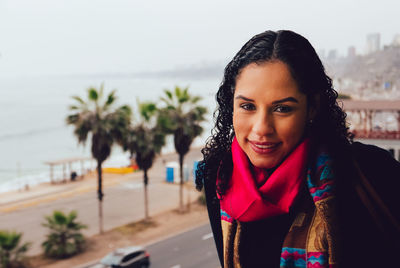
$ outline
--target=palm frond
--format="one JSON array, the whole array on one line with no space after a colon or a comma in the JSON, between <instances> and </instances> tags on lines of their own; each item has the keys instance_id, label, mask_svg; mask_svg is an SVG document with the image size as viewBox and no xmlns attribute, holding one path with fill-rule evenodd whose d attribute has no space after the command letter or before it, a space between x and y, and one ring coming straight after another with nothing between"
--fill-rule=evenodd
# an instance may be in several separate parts
<instances>
[{"instance_id":1,"label":"palm frond","mask_svg":"<svg viewBox=\"0 0 400 268\"><path fill-rule=\"evenodd\" d=\"M160 97L160 101L166 104L170 103L169 102L166 98L162 97Z\"/></svg>"},{"instance_id":2,"label":"palm frond","mask_svg":"<svg viewBox=\"0 0 400 268\"><path fill-rule=\"evenodd\" d=\"M166 89L164 91L170 101L171 100L173 99L173 95L171 91Z\"/></svg>"},{"instance_id":3,"label":"palm frond","mask_svg":"<svg viewBox=\"0 0 400 268\"><path fill-rule=\"evenodd\" d=\"M102 83L99 89L92 87L87 90L87 103L81 98L76 96L74 97L81 105L72 107L74 112L66 117L66 123L74 126L74 133L77 138L79 143L85 144L90 134L92 138L92 154L94 158L98 160L100 159L104 160L104 157L108 157L111 150L110 146L112 146L114 140L121 144L123 138L125 129L127 129L130 123L132 112L130 106L127 105L115 108L113 106L117 98L115 90L108 94L105 100L103 99L104 87ZM93 146L93 136L100 137ZM89 108L88 103L95 104Z\"/></svg>"},{"instance_id":4,"label":"palm frond","mask_svg":"<svg viewBox=\"0 0 400 268\"><path fill-rule=\"evenodd\" d=\"M138 103L139 107L139 112L142 117L145 120L143 121L149 122L150 120L154 115L157 111L157 107L155 103L151 102L141 102L143 103Z\"/></svg>"},{"instance_id":5,"label":"palm frond","mask_svg":"<svg viewBox=\"0 0 400 268\"><path fill-rule=\"evenodd\" d=\"M86 141L88 136L89 132L93 131L89 122L82 121L82 122L76 124L75 127L74 133L77 138L79 143L81 143L85 144Z\"/></svg>"},{"instance_id":6,"label":"palm frond","mask_svg":"<svg viewBox=\"0 0 400 268\"><path fill-rule=\"evenodd\" d=\"M71 98L77 101L81 104L86 104L83 100L83 99L78 96L72 96Z\"/></svg>"},{"instance_id":7,"label":"palm frond","mask_svg":"<svg viewBox=\"0 0 400 268\"><path fill-rule=\"evenodd\" d=\"M116 90L113 90L108 96L104 106L107 107L113 104L116 99L116 98L115 94Z\"/></svg>"},{"instance_id":8,"label":"palm frond","mask_svg":"<svg viewBox=\"0 0 400 268\"><path fill-rule=\"evenodd\" d=\"M174 143L176 151L181 155L183 155L187 153L192 142L203 130L199 124L205 120L205 115L207 112L207 108L197 104L202 98L199 96L192 96L189 92L189 87L181 88L177 85L174 89L174 95L170 98L174 100L174 102L167 102L163 99L160 100L166 104L161 111L158 121L159 128L163 130L166 133L174 135Z\"/></svg>"},{"instance_id":9,"label":"palm frond","mask_svg":"<svg viewBox=\"0 0 400 268\"><path fill-rule=\"evenodd\" d=\"M79 121L80 117L80 114L70 114L72 115L68 115L66 119L66 123L69 124L75 124Z\"/></svg>"},{"instance_id":10,"label":"palm frond","mask_svg":"<svg viewBox=\"0 0 400 268\"><path fill-rule=\"evenodd\" d=\"M75 105L71 105L67 108L70 110L78 110L81 108Z\"/></svg>"},{"instance_id":11,"label":"palm frond","mask_svg":"<svg viewBox=\"0 0 400 268\"><path fill-rule=\"evenodd\" d=\"M132 115L132 108L128 105L125 105L118 107L116 110L117 113L119 113L119 115L128 117L129 118L125 118L123 119L127 119L127 123L129 123L130 120L129 120Z\"/></svg>"},{"instance_id":12,"label":"palm frond","mask_svg":"<svg viewBox=\"0 0 400 268\"><path fill-rule=\"evenodd\" d=\"M190 99L190 100L192 104L195 104L201 100L202 100L202 97L200 96L195 96Z\"/></svg>"},{"instance_id":13,"label":"palm frond","mask_svg":"<svg viewBox=\"0 0 400 268\"><path fill-rule=\"evenodd\" d=\"M55 211L53 215L55 222L60 225L65 224L66 224L67 220L67 217L60 211Z\"/></svg>"},{"instance_id":14,"label":"palm frond","mask_svg":"<svg viewBox=\"0 0 400 268\"><path fill-rule=\"evenodd\" d=\"M179 86L175 86L175 95L179 101L180 97L181 98L183 92L182 91L180 87Z\"/></svg>"},{"instance_id":15,"label":"palm frond","mask_svg":"<svg viewBox=\"0 0 400 268\"><path fill-rule=\"evenodd\" d=\"M104 82L102 82L99 88L98 95L99 99L102 99L103 98L104 88Z\"/></svg>"},{"instance_id":16,"label":"palm frond","mask_svg":"<svg viewBox=\"0 0 400 268\"><path fill-rule=\"evenodd\" d=\"M88 98L89 100L97 102L99 97L99 95L96 89L94 88L89 88L88 91Z\"/></svg>"}]
</instances>

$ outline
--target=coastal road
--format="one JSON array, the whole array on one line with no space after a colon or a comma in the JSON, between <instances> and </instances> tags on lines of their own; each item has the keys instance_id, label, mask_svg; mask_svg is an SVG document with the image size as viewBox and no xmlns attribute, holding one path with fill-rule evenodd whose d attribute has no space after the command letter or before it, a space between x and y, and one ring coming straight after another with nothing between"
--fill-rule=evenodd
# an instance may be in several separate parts
<instances>
[{"instance_id":1,"label":"coastal road","mask_svg":"<svg viewBox=\"0 0 400 268\"><path fill-rule=\"evenodd\" d=\"M82 232L86 235L90 236L98 233L98 203L96 195L97 182L94 178L83 182L81 186L68 192L63 192L37 198L33 200L26 200L21 204L9 204L0 206L0 230L14 230L23 233L23 240L33 242L32 248L28 251L29 255L34 255L42 252L40 245L45 239L47 229L42 224L46 215L51 215L54 210L60 210L66 212L73 210L78 211L78 220L89 227ZM104 191L105 195L103 204L104 230L108 230L126 224L143 219L144 215L142 172L127 175L104 178ZM148 187L149 197L149 208L150 216L166 210L178 208L179 186L165 183L165 162L174 161L178 159L176 154L170 154L158 158L149 173L150 182ZM199 150L192 150L186 159L190 170L194 160L198 160L200 156ZM186 194L190 193L192 200L196 197L197 193L192 186L189 190L185 190ZM185 202L187 197L185 194Z\"/></svg>"},{"instance_id":2,"label":"coastal road","mask_svg":"<svg viewBox=\"0 0 400 268\"><path fill-rule=\"evenodd\" d=\"M146 248L150 255L151 268L201 268L205 267L210 268L216 268L220 266L210 226L208 223L204 225L196 228L148 246Z\"/></svg>"},{"instance_id":3,"label":"coastal road","mask_svg":"<svg viewBox=\"0 0 400 268\"><path fill-rule=\"evenodd\" d=\"M219 261L210 226L207 222L207 224L200 226L149 245L145 246L145 248L150 255L150 268L215 268L220 267ZM90 267L91 265L87 266L78 266L81 267Z\"/></svg>"}]
</instances>

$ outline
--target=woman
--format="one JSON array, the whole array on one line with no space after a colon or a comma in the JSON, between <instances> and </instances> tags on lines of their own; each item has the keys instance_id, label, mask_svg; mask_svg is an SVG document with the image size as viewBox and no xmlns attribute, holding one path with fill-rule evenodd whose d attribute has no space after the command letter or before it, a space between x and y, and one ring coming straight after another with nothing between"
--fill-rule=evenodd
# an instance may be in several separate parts
<instances>
[{"instance_id":1,"label":"woman","mask_svg":"<svg viewBox=\"0 0 400 268\"><path fill-rule=\"evenodd\" d=\"M199 190L205 188L208 211L221 265L226 267L378 267L400 265L394 257L399 248L399 199L395 187L391 187L400 176L400 164L385 151L375 147L353 142L345 121L346 115L336 102L337 94L315 51L307 39L291 31L268 31L255 36L244 45L227 66L217 96L216 123L212 135L202 151L204 158L198 168L196 183Z\"/></svg>"}]
</instances>

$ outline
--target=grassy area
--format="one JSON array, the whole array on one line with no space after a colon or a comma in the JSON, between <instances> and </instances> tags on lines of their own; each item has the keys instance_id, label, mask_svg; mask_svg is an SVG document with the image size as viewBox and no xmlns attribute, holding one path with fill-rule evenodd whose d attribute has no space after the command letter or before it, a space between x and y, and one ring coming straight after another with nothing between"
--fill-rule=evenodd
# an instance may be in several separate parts
<instances>
[{"instance_id":1,"label":"grassy area","mask_svg":"<svg viewBox=\"0 0 400 268\"><path fill-rule=\"evenodd\" d=\"M157 227L158 225L157 223L150 218L149 220L143 220L125 225L115 228L114 230L121 233L125 235L132 235L136 233L140 232L152 227Z\"/></svg>"}]
</instances>

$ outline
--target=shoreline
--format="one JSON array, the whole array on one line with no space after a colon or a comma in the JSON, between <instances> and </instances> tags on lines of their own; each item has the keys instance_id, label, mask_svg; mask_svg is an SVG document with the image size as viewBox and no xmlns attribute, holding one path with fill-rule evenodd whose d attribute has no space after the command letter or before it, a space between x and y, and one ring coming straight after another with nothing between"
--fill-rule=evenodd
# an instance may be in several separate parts
<instances>
[{"instance_id":1,"label":"shoreline","mask_svg":"<svg viewBox=\"0 0 400 268\"><path fill-rule=\"evenodd\" d=\"M40 168L41 171L29 173L25 173L24 175L12 177L3 181L0 181L0 196L11 192L18 193L28 191L42 184L51 183L49 168ZM76 158L74 166L76 167L71 169L67 162L65 163L66 173L62 169L62 164L55 165L54 180L53 178L54 184L61 184L70 182L70 172L75 171L78 176L84 176L96 170L95 160L91 157L78 157L60 158L53 160L44 161L43 164L62 161ZM115 155L110 155L103 164L103 168L110 167L120 167L124 166L122 162L116 161L128 152L123 152ZM156 156L155 161L159 158L169 157L176 154L172 144L172 148L167 148L166 152L161 152L161 154ZM188 152L194 150L200 150L204 147L195 143ZM79 163L80 159L85 159L83 170ZM129 157L126 161L126 164L129 164ZM106 162L110 161L110 163Z\"/></svg>"},{"instance_id":2,"label":"shoreline","mask_svg":"<svg viewBox=\"0 0 400 268\"><path fill-rule=\"evenodd\" d=\"M72 181L69 179L62 181L56 181L54 184L49 181L42 182L32 185L27 189L22 189L0 192L0 212L4 212L4 207L39 198L48 196L49 195L59 194L71 191L75 191L76 189L90 185L93 186L92 180L98 179L96 170L91 170L82 177ZM157 162L162 162L164 165L171 160L177 160L177 152L167 152L157 156L154 161L153 166L149 171L149 173L153 169ZM123 174L103 173L103 179L106 180L124 179L124 176L141 176L141 170L131 173ZM202 147L197 146L191 148L188 153L188 154L200 151ZM97 188L97 183L95 185ZM187 162L186 156L185 158Z\"/></svg>"}]
</instances>

